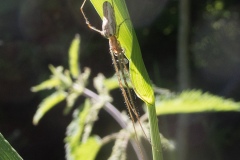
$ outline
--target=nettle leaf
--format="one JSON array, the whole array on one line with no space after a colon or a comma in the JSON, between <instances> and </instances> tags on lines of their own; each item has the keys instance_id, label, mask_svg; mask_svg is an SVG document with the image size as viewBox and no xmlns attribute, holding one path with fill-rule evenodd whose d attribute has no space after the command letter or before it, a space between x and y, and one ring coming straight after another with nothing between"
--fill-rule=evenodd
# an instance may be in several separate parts
<instances>
[{"instance_id":1,"label":"nettle leaf","mask_svg":"<svg viewBox=\"0 0 240 160\"><path fill-rule=\"evenodd\" d=\"M61 83L61 81L57 78L53 77L48 80L44 81L40 84L33 87L31 89L32 92L36 92L47 89L51 89L60 85Z\"/></svg>"},{"instance_id":2,"label":"nettle leaf","mask_svg":"<svg viewBox=\"0 0 240 160\"><path fill-rule=\"evenodd\" d=\"M40 120L46 113L47 112L53 107L57 104L64 100L66 98L67 94L66 92L62 91L57 91L55 92L51 95L46 98L40 103L38 108L33 118L33 124L37 125Z\"/></svg>"},{"instance_id":3,"label":"nettle leaf","mask_svg":"<svg viewBox=\"0 0 240 160\"><path fill-rule=\"evenodd\" d=\"M54 67L53 65L49 65L49 68L53 74L53 77L60 80L61 84L60 83L59 88L65 89L66 88L70 87L72 84L72 80L70 76L69 71L65 70L64 72L64 68L62 66Z\"/></svg>"},{"instance_id":4,"label":"nettle leaf","mask_svg":"<svg viewBox=\"0 0 240 160\"><path fill-rule=\"evenodd\" d=\"M86 125L88 122L88 118L91 111L91 107L92 107L89 99L86 99L85 103L73 112L73 119L72 121L67 128L67 136L65 140L66 144L66 155L67 159L71 160L74 159L78 160L79 159L90 159L88 160L94 159L98 152L101 146L101 141L99 137L98 136L94 136L88 137L83 138L86 129Z\"/></svg>"},{"instance_id":5,"label":"nettle leaf","mask_svg":"<svg viewBox=\"0 0 240 160\"><path fill-rule=\"evenodd\" d=\"M78 77L80 72L79 67L78 61L79 59L80 43L80 35L78 34L76 34L74 39L73 40L69 49L69 64L70 72L73 77L73 78L77 78Z\"/></svg>"},{"instance_id":6,"label":"nettle leaf","mask_svg":"<svg viewBox=\"0 0 240 160\"><path fill-rule=\"evenodd\" d=\"M97 136L93 136L95 137L89 137L86 142L82 143L77 149L76 153L75 160L95 160L95 158L101 147L101 142L100 144L99 137Z\"/></svg>"},{"instance_id":7,"label":"nettle leaf","mask_svg":"<svg viewBox=\"0 0 240 160\"><path fill-rule=\"evenodd\" d=\"M160 99L156 101L156 110L158 115L171 114L187 113L208 112L218 112L231 111L235 111L239 112L240 110L240 103L238 102L234 102L233 100L227 99L207 93L203 93L202 91L196 90L192 90L188 91L184 91L178 95L172 98L166 99Z\"/></svg>"}]
</instances>

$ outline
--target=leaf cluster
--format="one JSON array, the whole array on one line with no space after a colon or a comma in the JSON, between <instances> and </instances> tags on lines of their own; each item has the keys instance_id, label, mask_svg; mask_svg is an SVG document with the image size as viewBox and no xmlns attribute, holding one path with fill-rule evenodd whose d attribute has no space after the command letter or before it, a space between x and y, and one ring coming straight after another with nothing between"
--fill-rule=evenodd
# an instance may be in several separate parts
<instances>
[{"instance_id":1,"label":"leaf cluster","mask_svg":"<svg viewBox=\"0 0 240 160\"><path fill-rule=\"evenodd\" d=\"M65 141L66 155L67 159L94 159L102 146L116 139L110 159L118 157L117 159L125 159L128 141L134 137L134 131L131 126L131 122L128 118L128 116L123 113L121 114L115 107L110 104L113 98L109 95L109 91L118 87L117 77L113 76L112 78L107 79L101 74L94 78L94 86L98 93L97 94L86 88L89 80L88 80L90 73L90 69L86 68L81 72L78 61L79 61L80 41L80 36L76 35L69 49L69 70L65 69L61 66L55 67L50 64L49 68L52 73L49 79L30 89L35 92L52 89L53 93L44 99L42 101L39 105L37 110L33 118L33 122L36 126L47 112L61 102L66 101L66 106L64 112L66 114L70 112L74 106L78 106L73 110L73 119L67 128ZM98 118L98 113L104 107L109 112L124 129L121 130L117 133L101 138L96 135L92 135L91 132L95 122ZM85 102L79 106L76 102L80 96L85 96ZM137 128L141 131L140 127Z\"/></svg>"}]
</instances>

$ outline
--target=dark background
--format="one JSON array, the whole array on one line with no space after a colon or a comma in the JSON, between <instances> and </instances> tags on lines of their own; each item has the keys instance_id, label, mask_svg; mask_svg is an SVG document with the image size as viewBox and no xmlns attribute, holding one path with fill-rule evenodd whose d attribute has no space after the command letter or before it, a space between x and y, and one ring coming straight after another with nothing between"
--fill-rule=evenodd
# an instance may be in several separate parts
<instances>
[{"instance_id":1,"label":"dark background","mask_svg":"<svg viewBox=\"0 0 240 160\"><path fill-rule=\"evenodd\" d=\"M64 139L66 127L71 119L71 115L63 116L62 112L65 102L59 105L52 110L43 118L38 126L33 126L32 118L41 100L49 94L49 92L32 93L29 88L49 78L50 73L47 65L51 64L68 68L68 48L76 33L81 34L81 51L80 64L82 68L86 66L91 68L92 72L91 77L96 76L100 71L107 77L114 75L114 71L108 49L108 41L96 33L88 29L79 10L82 1L78 0L8 0L0 3L0 131L25 160L56 159L64 159ZM240 4L239 0L193 0L190 6L190 35L189 48L190 54L191 88L199 89L239 101L240 97L240 44L239 16ZM167 88L178 92L177 43L177 37L179 24L178 19L180 13L178 6L179 1L173 0L130 0L126 2L133 21L142 51L142 55L151 80L160 87ZM189 115L188 151L186 160L210 160L214 159L219 160L229 159L234 160L240 159L239 153L240 129L240 113L204 113ZM177 128L177 115L168 115L159 118L161 132L168 138L174 140L179 132ZM101 21L89 1L85 7L89 19L94 26L100 29ZM110 132L118 129L112 129L112 124L107 123L111 118L105 113L101 113L98 124L106 126L104 130ZM93 131L98 134L104 134L101 126ZM115 102L121 101L121 93L112 93L117 96ZM169 155L166 150L166 159L171 159ZM219 10L218 4L223 5Z\"/></svg>"}]
</instances>

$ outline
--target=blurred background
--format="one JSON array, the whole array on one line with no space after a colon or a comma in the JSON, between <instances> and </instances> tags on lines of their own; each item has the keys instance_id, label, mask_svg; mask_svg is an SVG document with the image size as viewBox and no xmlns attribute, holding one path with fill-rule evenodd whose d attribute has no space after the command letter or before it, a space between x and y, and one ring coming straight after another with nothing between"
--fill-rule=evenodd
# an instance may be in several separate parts
<instances>
[{"instance_id":1,"label":"blurred background","mask_svg":"<svg viewBox=\"0 0 240 160\"><path fill-rule=\"evenodd\" d=\"M71 115L65 116L62 113L65 103L59 105L52 110L43 118L38 126L32 125L32 118L41 100L48 95L50 91L35 93L30 92L31 87L49 78L50 72L48 68L49 63L55 66L61 65L68 68L68 47L77 32L81 37L81 46L80 67L90 67L92 71L91 77L95 76L100 72L109 77L113 75L114 71L109 53L108 41L99 34L88 29L79 10L83 0L9 0L1 2L0 9L0 131L25 160L56 159L60 160L65 158L64 144L65 130L71 119ZM227 98L231 98L236 101L240 101L240 29L240 0L199 0L191 1L185 0L181 1L173 0L126 0L127 5L130 13L142 51L142 56L152 82L159 87L166 88L174 92L190 89L200 89ZM185 115L171 115L159 117L160 130L167 139L178 140L182 135L186 137L181 153L179 159L186 160L213 160L223 160L227 159L236 160L240 159L239 153L240 143L240 114L232 112L223 113L204 113ZM91 4L87 2L85 10L90 22L97 28L101 28L101 20ZM103 112L100 116L99 125L94 131L100 135L104 134L101 125L106 127L105 132L113 131L113 124L103 122L109 122L107 114ZM117 91L112 94L116 103L122 100L121 93ZM183 129L179 126L187 128L187 133L182 134ZM187 119L188 123L180 124ZM171 157L166 154L166 160ZM180 140L178 146L182 146Z\"/></svg>"}]
</instances>

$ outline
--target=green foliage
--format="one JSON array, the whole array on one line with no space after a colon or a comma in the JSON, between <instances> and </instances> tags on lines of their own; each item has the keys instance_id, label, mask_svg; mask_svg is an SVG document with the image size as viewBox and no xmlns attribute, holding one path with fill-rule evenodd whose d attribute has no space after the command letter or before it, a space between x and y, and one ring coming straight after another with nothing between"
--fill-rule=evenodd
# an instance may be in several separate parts
<instances>
[{"instance_id":1,"label":"green foliage","mask_svg":"<svg viewBox=\"0 0 240 160\"><path fill-rule=\"evenodd\" d=\"M80 36L77 34L73 41L72 42L72 43L69 50L69 64L71 75L74 77L72 78L77 78L80 72L79 70L78 61L75 61L79 59L78 57L78 53L80 44Z\"/></svg>"},{"instance_id":2,"label":"green foliage","mask_svg":"<svg viewBox=\"0 0 240 160\"><path fill-rule=\"evenodd\" d=\"M112 99L109 95L109 91L118 87L118 80L114 77L107 79L101 74L94 78L94 86L98 93L98 95L93 94L91 95L86 92L88 90L86 87L90 73L90 69L86 68L81 72L78 61L80 48L80 36L76 35L75 39L73 40L69 50L69 70L64 69L62 66L55 67L50 65L49 67L52 73L51 77L47 80L31 89L35 92L47 89L54 89L53 93L47 97L41 102L33 119L33 123L37 124L48 111L62 101L66 101L66 106L65 113L69 113L72 107L76 106L75 102L82 94L86 97L85 102L73 111L73 119L67 128L67 134L65 139L66 147L66 156L68 160L90 159L95 159L101 147L110 141L116 139L111 155L109 159L126 159L126 152L127 144L132 137L133 130L131 122L128 117L124 119L122 115L117 117L115 114L116 110L112 111L115 119L123 119L123 122L126 122L126 128L112 135L101 138L91 133L98 116L99 111L105 106L109 105ZM136 93L148 106L151 131L151 141L153 150L158 152L152 154L155 159L163 159L158 155L162 149L156 150L156 148L160 148L160 144L157 144L160 138L157 123L155 108L155 100L151 84L142 59L140 48L127 11L125 2L121 0L114 0L114 9L118 24L124 21L119 30L118 39L125 51L125 55L129 62L130 78ZM157 99L157 115L185 113L227 111L239 111L239 103L228 100L199 91L185 91L178 95L170 98L162 97ZM91 0L98 13L102 18L102 3L106 0ZM174 148L173 144L162 136L161 137L164 146L168 146L168 148ZM141 132L141 128L136 124L137 132ZM142 123L145 129L146 119Z\"/></svg>"},{"instance_id":3,"label":"green foliage","mask_svg":"<svg viewBox=\"0 0 240 160\"><path fill-rule=\"evenodd\" d=\"M39 121L48 111L59 103L66 99L67 103L67 109L66 107L65 113L67 113L74 104L76 100L82 93L85 85L90 73L90 71L87 67L79 77L78 61L78 57L80 42L80 37L81 36L77 35L76 36L72 42L71 46L69 50L69 59L70 73L68 70L64 70L62 66L55 67L51 65L49 67L52 73L51 77L47 80L36 86L32 87L31 91L35 92L40 91L46 89L51 89L55 88L56 90L53 94L44 99L39 105L38 109L33 119L33 123L36 125ZM75 78L77 80L73 81L71 78L71 76Z\"/></svg>"},{"instance_id":4,"label":"green foliage","mask_svg":"<svg viewBox=\"0 0 240 160\"><path fill-rule=\"evenodd\" d=\"M31 89L33 92L37 92L42 90L47 89L57 88L59 90L64 90L70 86L72 85L72 81L68 71L66 69L65 73L64 70L62 66L55 67L51 65L49 65L49 69L50 69L53 75L52 74L51 78L45 81L38 85L31 88Z\"/></svg>"},{"instance_id":5,"label":"green foliage","mask_svg":"<svg viewBox=\"0 0 240 160\"><path fill-rule=\"evenodd\" d=\"M65 140L66 144L66 149L67 153L66 155L67 159L72 160L70 159L76 160L85 159L94 160L101 146L101 142L98 136L94 136L90 137L89 135L93 125L93 123L95 120L92 116L91 114L94 108L93 106L92 108L90 102L87 98L84 104L84 105L74 111L73 118L72 122L70 124L67 129L67 136Z\"/></svg>"},{"instance_id":6,"label":"green foliage","mask_svg":"<svg viewBox=\"0 0 240 160\"><path fill-rule=\"evenodd\" d=\"M75 159L77 160L86 159L90 160L94 160L101 146L99 144L97 137L89 137L86 142L82 144L82 145L78 147L78 150L77 150Z\"/></svg>"},{"instance_id":7,"label":"green foliage","mask_svg":"<svg viewBox=\"0 0 240 160\"><path fill-rule=\"evenodd\" d=\"M67 104L65 111L67 114L74 105L76 100L83 92L89 76L90 74L90 69L86 68L83 73L80 73L78 62L78 57L80 42L80 36L77 34L75 38L72 42L71 46L69 50L69 63L70 73L68 70L64 70L62 66L56 67L50 65L50 69L52 73L51 79L47 80L36 86L32 87L32 91L37 92L46 89L51 89L55 88L56 91L52 94L44 99L39 105L38 109L34 116L33 121L34 124L38 124L41 118L52 108L62 101L66 100ZM72 121L68 127L67 132L66 143L67 159L94 159L98 152L101 146L101 140L96 136L90 136L91 131L94 123L97 119L98 112L109 98L105 98L104 100L99 103L94 103L88 99L86 99L85 103L74 111L73 117ZM72 80L71 77L72 76L75 80Z\"/></svg>"},{"instance_id":8,"label":"green foliage","mask_svg":"<svg viewBox=\"0 0 240 160\"><path fill-rule=\"evenodd\" d=\"M94 78L94 86L98 92L97 100L92 97L86 97L85 103L73 111L73 119L67 128L67 135L65 139L66 147L66 156L68 160L88 159L90 160L95 158L98 152L103 144L102 140L96 135L92 136L91 133L93 126L95 122L98 118L98 114L105 104L113 100L109 95L109 89L113 89L116 88L117 80L116 78L111 78L107 80L105 78L101 73L98 76ZM61 66L55 67L51 65L49 67L52 73L49 79L36 86L32 87L31 90L35 92L47 89L53 89L55 90L52 94L47 97L40 103L36 112L33 119L33 124L38 124L41 119L50 109L54 107L59 103L65 100L67 102L66 107L64 112L68 113L75 104L75 102L82 94L86 95L85 86L87 83L90 73L90 69L87 68L81 73L78 67L78 57L80 42L80 37L77 35L73 41L69 50L69 64L70 72L66 70ZM108 143L111 139L104 141L104 144Z\"/></svg>"},{"instance_id":9,"label":"green foliage","mask_svg":"<svg viewBox=\"0 0 240 160\"><path fill-rule=\"evenodd\" d=\"M109 90L114 89L118 86L116 77L114 77L107 79L101 74L94 78L94 86L98 93L97 98L93 95L87 94L86 87L90 73L90 69L86 68L81 74L80 69L73 68L78 66L78 56L74 55L79 53L79 47L72 47L77 44L80 45L80 40L74 39L69 54L70 59L69 62L74 72L69 71L60 66L56 67L51 66L49 67L52 73L49 80L47 80L32 88L32 91L40 91L46 89L54 89L55 91L41 102L33 119L33 123L37 124L48 111L59 103L65 100L67 102L66 106L65 113L69 113L72 107L75 106L75 102L81 95L85 95L86 97L84 104L75 109L73 113L73 119L67 128L67 134L65 139L66 147L66 156L68 160L89 159L94 159L102 146L114 139L116 139L111 155L109 159L126 159L126 152L127 144L131 138L133 138L132 134L134 133L130 119L126 115L116 116L115 111L113 115L115 119L120 118L127 124L126 128L113 135L109 135L105 137L101 138L96 135L91 134L95 121L97 120L99 111L108 103L112 101L112 99L109 95ZM227 100L210 94L195 90L191 91L185 91L178 95L173 96L168 92L161 90L161 93L165 93L172 96L158 96L156 104L157 104L157 115L187 113L226 111L239 111L239 104L231 100ZM174 149L174 144L170 141L161 136L163 146L170 150ZM155 139L160 138L158 128L154 128L151 132L155 132ZM160 146L152 141L153 151ZM156 114L155 110L151 110L152 106L147 107L152 115ZM137 133L142 132L138 124L135 124ZM146 129L146 119L141 122L144 129ZM149 121L153 121L157 123L156 118L149 117ZM78 75L72 75L77 73L77 69L79 71ZM138 134L138 136L143 136L143 134Z\"/></svg>"},{"instance_id":10,"label":"green foliage","mask_svg":"<svg viewBox=\"0 0 240 160\"><path fill-rule=\"evenodd\" d=\"M51 89L55 87L58 87L60 84L60 80L54 77L50 79L45 81L40 84L36 86L31 88L31 91L36 92L46 89Z\"/></svg>"},{"instance_id":11,"label":"green foliage","mask_svg":"<svg viewBox=\"0 0 240 160\"><path fill-rule=\"evenodd\" d=\"M3 160L22 160L21 156L16 152L16 151L3 136L0 132L0 159Z\"/></svg>"},{"instance_id":12,"label":"green foliage","mask_svg":"<svg viewBox=\"0 0 240 160\"><path fill-rule=\"evenodd\" d=\"M125 53L124 53L129 62L129 72L131 83L132 81L133 88L137 96L145 102L148 108L148 113L150 126L151 140L154 146L161 150L160 137L159 138L158 124L156 120L157 119L155 109L155 99L153 90L152 85L147 72L145 66L143 62L140 48L135 32L133 28L127 8L124 0L113 0L115 1L107 0L111 3L113 2L114 11L116 18L116 23L121 25L119 29L119 33L117 33L118 40L124 49ZM103 17L103 9L102 5L105 0L90 0L101 18ZM161 153L153 149L153 159L158 159L158 160L162 159Z\"/></svg>"},{"instance_id":13,"label":"green foliage","mask_svg":"<svg viewBox=\"0 0 240 160\"><path fill-rule=\"evenodd\" d=\"M202 93L202 91L198 90L191 90L189 91L184 91L178 95L174 96L170 98L157 98L156 105L156 109L157 115L173 114L186 113L208 112L218 112L231 111L235 111L239 112L240 110L240 103L237 103L229 99L225 99L221 97L217 96L207 93Z\"/></svg>"},{"instance_id":14,"label":"green foliage","mask_svg":"<svg viewBox=\"0 0 240 160\"><path fill-rule=\"evenodd\" d=\"M113 3L116 19L118 26L121 22L122 23L119 29L119 33L117 33L118 39L121 45L124 49L125 51L125 55L129 62L129 69L131 81L134 87L133 88L139 98L141 98L144 102L149 104L152 105L155 103L154 95L150 80L144 64L142 58L141 52L136 35L134 31L126 5L124 0L114 0ZM100 16L101 17L103 17L103 10L102 6L104 1L107 1L105 0L91 0L92 3L96 10ZM109 0L107 0L111 3L113 2Z\"/></svg>"},{"instance_id":15,"label":"green foliage","mask_svg":"<svg viewBox=\"0 0 240 160\"><path fill-rule=\"evenodd\" d=\"M109 90L113 90L117 88L119 88L119 84L116 76L113 76L109 78L104 80L104 84L108 89Z\"/></svg>"},{"instance_id":16,"label":"green foliage","mask_svg":"<svg viewBox=\"0 0 240 160\"><path fill-rule=\"evenodd\" d=\"M125 131L123 130L119 132L117 140L115 142L112 153L108 160L125 160L126 158L126 150L128 142L129 136L129 134Z\"/></svg>"},{"instance_id":17,"label":"green foliage","mask_svg":"<svg viewBox=\"0 0 240 160\"><path fill-rule=\"evenodd\" d=\"M44 99L39 105L39 107L37 111L34 116L33 120L33 124L37 125L39 121L46 113L47 112L53 107L57 104L64 100L65 99L67 95L66 92L62 91L56 91L56 92Z\"/></svg>"}]
</instances>

